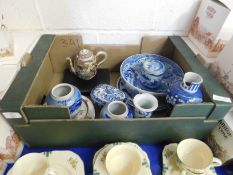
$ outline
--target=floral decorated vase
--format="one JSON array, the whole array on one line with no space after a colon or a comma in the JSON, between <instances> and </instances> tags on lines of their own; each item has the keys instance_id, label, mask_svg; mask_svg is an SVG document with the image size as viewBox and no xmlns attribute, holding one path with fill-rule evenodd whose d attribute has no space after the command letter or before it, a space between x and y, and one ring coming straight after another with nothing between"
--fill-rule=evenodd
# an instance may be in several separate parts
<instances>
[{"instance_id":1,"label":"floral decorated vase","mask_svg":"<svg viewBox=\"0 0 233 175\"><path fill-rule=\"evenodd\" d=\"M80 92L79 89L72 85L66 83L62 83L53 87L47 98L47 104L49 105L53 105L64 106L68 107L70 113L70 117L73 118L75 118L82 103L82 97Z\"/></svg>"},{"instance_id":2,"label":"floral decorated vase","mask_svg":"<svg viewBox=\"0 0 233 175\"><path fill-rule=\"evenodd\" d=\"M182 82L179 82L179 81L171 85L169 89L168 90L166 98L167 102L168 103L174 105L178 103L201 103L203 100L203 95L201 90L200 87L203 81L202 77L198 74L193 72L187 72L185 74Z\"/></svg>"}]
</instances>

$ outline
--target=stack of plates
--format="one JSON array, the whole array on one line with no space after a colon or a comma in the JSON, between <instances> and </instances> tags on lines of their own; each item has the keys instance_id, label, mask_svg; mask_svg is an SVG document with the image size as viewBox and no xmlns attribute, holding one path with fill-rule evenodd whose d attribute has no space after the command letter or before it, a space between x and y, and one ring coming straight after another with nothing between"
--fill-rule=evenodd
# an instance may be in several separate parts
<instances>
[{"instance_id":1,"label":"stack of plates","mask_svg":"<svg viewBox=\"0 0 233 175\"><path fill-rule=\"evenodd\" d=\"M137 175L152 175L150 168L150 163L149 159L147 155L137 144L129 142L125 143L121 142L117 143L109 144L106 145L102 148L96 152L93 161L93 175L109 175L106 168L105 164L105 160L108 153L114 146L121 145L130 145L136 148L140 153L141 158L142 162L142 167L141 165L140 173Z\"/></svg>"}]
</instances>

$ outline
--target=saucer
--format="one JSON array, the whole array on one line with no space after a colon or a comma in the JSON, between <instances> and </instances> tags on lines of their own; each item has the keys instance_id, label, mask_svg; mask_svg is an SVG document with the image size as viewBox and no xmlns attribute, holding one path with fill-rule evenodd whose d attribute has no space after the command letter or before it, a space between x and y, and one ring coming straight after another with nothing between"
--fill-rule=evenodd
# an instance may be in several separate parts
<instances>
[{"instance_id":1,"label":"saucer","mask_svg":"<svg viewBox=\"0 0 233 175\"><path fill-rule=\"evenodd\" d=\"M82 101L81 105L78 110L77 115L72 119L94 119L95 117L95 111L93 103L92 104L91 100L84 96L82 96Z\"/></svg>"},{"instance_id":2,"label":"saucer","mask_svg":"<svg viewBox=\"0 0 233 175\"><path fill-rule=\"evenodd\" d=\"M0 161L0 175L4 175L5 169L6 171L7 163L1 160Z\"/></svg>"},{"instance_id":3,"label":"saucer","mask_svg":"<svg viewBox=\"0 0 233 175\"><path fill-rule=\"evenodd\" d=\"M100 106L102 106L106 104L107 103L114 101L125 101L127 97L126 94L117 88L107 84L100 84L93 88L90 94L91 97L94 102Z\"/></svg>"},{"instance_id":4,"label":"saucer","mask_svg":"<svg viewBox=\"0 0 233 175\"><path fill-rule=\"evenodd\" d=\"M178 65L173 61L165 57L159 55L153 54L138 54L131 56L124 60L121 65L120 70L121 76L124 82L130 84L127 86L129 86L136 91L142 93L142 92L155 94L156 95L165 95L169 86L175 82L180 81L182 81L184 73L183 72L179 65ZM166 71L162 74L162 78L158 87L154 88L149 88L144 85L143 82L140 82L140 78L142 73L143 65L146 61L150 61L152 62L155 60L161 62L164 66Z\"/></svg>"},{"instance_id":5,"label":"saucer","mask_svg":"<svg viewBox=\"0 0 233 175\"><path fill-rule=\"evenodd\" d=\"M149 159L147 155L137 144L129 142L126 143L122 142L117 142L119 143L108 144L106 145L98 151L96 153L93 160L93 175L108 175L108 173L105 166L105 159L107 154L110 149L117 145L128 144L129 144L137 148L141 153L141 159L143 160L142 165L142 167L138 175L152 175L150 168L150 163Z\"/></svg>"},{"instance_id":6,"label":"saucer","mask_svg":"<svg viewBox=\"0 0 233 175\"><path fill-rule=\"evenodd\" d=\"M176 164L176 155L177 145L176 143L172 143L165 146L162 153L163 163L163 170L162 174L165 175L180 175L181 171L181 170ZM212 167L204 174L207 175L217 175L217 173L215 171L214 167Z\"/></svg>"},{"instance_id":7,"label":"saucer","mask_svg":"<svg viewBox=\"0 0 233 175\"><path fill-rule=\"evenodd\" d=\"M49 174L64 175L84 175L84 166L83 162L80 157L76 154L70 151L51 151L49 152L44 152L43 151L44 157L45 155L49 162L49 168L46 170L51 173ZM6 174L9 175L13 175L12 172L12 167L11 170Z\"/></svg>"}]
</instances>

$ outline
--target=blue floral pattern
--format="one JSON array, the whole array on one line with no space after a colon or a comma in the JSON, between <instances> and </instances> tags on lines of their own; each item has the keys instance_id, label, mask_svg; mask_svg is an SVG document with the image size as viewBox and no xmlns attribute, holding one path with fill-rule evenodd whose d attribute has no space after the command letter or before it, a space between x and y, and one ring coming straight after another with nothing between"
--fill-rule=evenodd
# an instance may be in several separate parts
<instances>
[{"instance_id":1,"label":"blue floral pattern","mask_svg":"<svg viewBox=\"0 0 233 175\"><path fill-rule=\"evenodd\" d=\"M72 97L65 100L57 100L52 97L51 92L49 94L47 98L47 103L50 105L52 105L65 106L69 108L70 114L72 116L76 115L77 112L79 107L81 106L82 100L81 94L78 88L77 88L73 86L74 90L74 95Z\"/></svg>"},{"instance_id":2,"label":"blue floral pattern","mask_svg":"<svg viewBox=\"0 0 233 175\"><path fill-rule=\"evenodd\" d=\"M127 58L121 65L120 70L123 81L125 81L131 85L132 86L130 90L133 89L139 88L140 90L149 92L150 93L166 94L168 86L180 80L182 80L184 74L182 69L176 63L169 59L165 57L159 55L153 54L137 54ZM155 88L150 88L146 87L143 83L139 81L139 79L142 73L143 63L149 59L153 60L154 59L159 61L163 63L165 67L165 71L161 80L161 82L159 86ZM136 87L137 88L132 88L132 87Z\"/></svg>"},{"instance_id":3,"label":"blue floral pattern","mask_svg":"<svg viewBox=\"0 0 233 175\"><path fill-rule=\"evenodd\" d=\"M93 101L100 106L102 106L106 104L107 103L114 101L126 101L127 95L122 91L110 85L106 84L100 84L93 88L90 95Z\"/></svg>"},{"instance_id":4,"label":"blue floral pattern","mask_svg":"<svg viewBox=\"0 0 233 175\"><path fill-rule=\"evenodd\" d=\"M166 97L167 103L174 105L178 103L201 103L203 100L203 95L201 90L199 88L198 91L195 93L190 93L182 88L181 87L181 83L183 82L175 82L167 91L167 95Z\"/></svg>"}]
</instances>

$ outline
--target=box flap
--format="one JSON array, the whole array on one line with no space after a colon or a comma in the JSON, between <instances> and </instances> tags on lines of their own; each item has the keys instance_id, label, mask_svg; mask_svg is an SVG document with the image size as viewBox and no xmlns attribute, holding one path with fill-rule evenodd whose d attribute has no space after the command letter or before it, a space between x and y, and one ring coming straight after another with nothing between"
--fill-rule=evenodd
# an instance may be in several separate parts
<instances>
[{"instance_id":1,"label":"box flap","mask_svg":"<svg viewBox=\"0 0 233 175\"><path fill-rule=\"evenodd\" d=\"M180 54L184 57L186 62L190 65L192 65L192 71L197 72L203 77L203 86L206 91L206 92L211 99L214 103L215 107L209 117L209 119L219 119L223 118L228 111L233 105L232 103L223 102L214 100L213 97L214 94L222 94L220 95L231 99L230 95L223 87L208 71L203 65L201 65L195 55L189 47L185 43L182 39L181 37L175 36L170 36L169 38L171 41L176 47Z\"/></svg>"},{"instance_id":2,"label":"box flap","mask_svg":"<svg viewBox=\"0 0 233 175\"><path fill-rule=\"evenodd\" d=\"M54 38L54 35L43 35L41 37L31 53L32 59L29 65L34 65L32 66L22 67L8 90L0 103L0 111L3 112L19 112L24 117L20 119L13 119L7 120L11 123L17 122L15 123L27 122L27 119L23 113L22 109L21 109L27 93L30 88L33 81L42 62Z\"/></svg>"}]
</instances>

